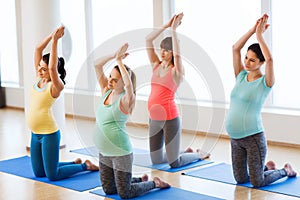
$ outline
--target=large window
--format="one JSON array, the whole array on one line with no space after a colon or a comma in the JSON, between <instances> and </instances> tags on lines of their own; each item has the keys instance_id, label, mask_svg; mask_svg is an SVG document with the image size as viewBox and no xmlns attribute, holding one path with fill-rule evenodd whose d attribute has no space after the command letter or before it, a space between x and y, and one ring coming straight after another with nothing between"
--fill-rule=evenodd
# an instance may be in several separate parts
<instances>
[{"instance_id":1,"label":"large window","mask_svg":"<svg viewBox=\"0 0 300 200\"><path fill-rule=\"evenodd\" d=\"M150 89L149 84L151 73L145 47L141 45L136 48L134 42L140 42L144 44L144 38L152 27L154 20L157 26L163 19L165 23L175 13L184 12L183 22L177 30L179 37L183 63L185 70L185 80L179 89L178 94L181 98L209 102L215 102L228 103L230 99L230 94L235 82L232 63L232 46L254 23L263 12L267 12L270 16L270 27L267 33L267 40L273 55L276 81L272 92L267 102L267 107L278 107L295 109L300 109L300 96L297 82L300 69L297 65L297 54L300 41L300 26L296 26L300 15L297 9L300 5L300 1L296 0L277 1L259 0L212 0L208 1L200 0L173 0L169 1L137 0L111 0L107 1L91 0L60 0L61 21L66 27L66 34L62 41L63 55L66 59L67 77L67 88L90 91L99 90L95 81L95 74L92 62L87 62L89 57L94 50L109 44L110 48L101 55L111 52L124 42L129 42L129 51L130 55L124 62L137 73L137 95L149 95ZM18 52L22 52L19 48L17 33L16 16L21 16L16 11L15 0L11 1L0 1L0 25L5 28L1 29L0 46L0 63L2 84L20 84L20 77ZM214 81L220 82L225 97L213 95L215 87ZM241 56L245 55L247 46L256 41L255 35L245 45ZM137 38L131 39L126 36L132 37L131 32L135 32ZM110 72L110 67L105 73Z\"/></svg>"},{"instance_id":2,"label":"large window","mask_svg":"<svg viewBox=\"0 0 300 200\"><path fill-rule=\"evenodd\" d=\"M261 15L261 0L228 0L224 1L218 0L203 1L195 0L175 0L175 13L184 12L184 17L182 23L177 31L187 37L202 48L210 59L217 70L218 74L215 75L217 80L217 76L220 76L225 90L226 99L227 103L229 101L230 93L234 85L235 80L233 71L232 60L232 52L231 47L241 36L252 27L259 16ZM205 72L205 69L213 66L206 64L209 62L207 57L203 57L204 54L190 49L187 53L190 54L199 54L200 63L193 66L190 60L186 60L183 62L186 72L186 79L193 88L197 99L203 101L213 101L222 102L224 99L212 99L211 91L214 86L206 80L209 73ZM255 37L253 37L245 47L254 41ZM187 44L181 42L181 46L183 47Z\"/></svg>"},{"instance_id":3,"label":"large window","mask_svg":"<svg viewBox=\"0 0 300 200\"><path fill-rule=\"evenodd\" d=\"M96 86L92 60L88 59L95 49L108 41L115 41L121 38L120 44L127 41L125 36L124 38L117 36L123 33L132 31L138 29L149 28L153 26L153 17L152 0L141 1L139 0L115 0L105 1L93 0L87 1L81 0L77 1L67 0L61 0L61 13L62 23L67 27L67 33L63 40L63 51L67 60L66 69L67 67L67 87L70 88L88 90L94 90ZM126 64L133 68L136 68L144 63L148 61L145 49L138 50L132 49L131 55L126 60ZM111 50L115 50L119 46L112 45ZM112 52L105 52L105 54L112 53Z\"/></svg>"},{"instance_id":4,"label":"large window","mask_svg":"<svg viewBox=\"0 0 300 200\"><path fill-rule=\"evenodd\" d=\"M88 81L87 68L84 64L87 57L86 29L85 8L85 0L61 0L60 3L61 15L61 19L62 23L66 26L66 33L62 40L63 53L66 60L66 69L67 73L66 80L66 87L70 88L74 88L76 84L77 89L88 89Z\"/></svg>"},{"instance_id":5,"label":"large window","mask_svg":"<svg viewBox=\"0 0 300 200\"><path fill-rule=\"evenodd\" d=\"M105 48L107 43L109 47L107 52L103 52L103 54L111 53L116 50L122 43L129 42L129 50L130 56L123 61L131 68L134 69L137 74L137 94L145 94L149 93L149 87L145 84L138 82L145 77L145 71L141 70L143 68L149 63L145 47L145 33L144 29L148 29L153 27L153 0L114 0L106 1L92 0L93 42L94 48ZM111 68L109 68L106 73L110 72Z\"/></svg>"},{"instance_id":6,"label":"large window","mask_svg":"<svg viewBox=\"0 0 300 200\"><path fill-rule=\"evenodd\" d=\"M2 82L12 84L19 84L19 75L18 52L17 38L16 23L16 16L15 1L0 1L0 24L1 28L0 47L0 60L1 78Z\"/></svg>"},{"instance_id":7,"label":"large window","mask_svg":"<svg viewBox=\"0 0 300 200\"><path fill-rule=\"evenodd\" d=\"M300 44L300 28L299 23L300 15L299 11L300 5L300 1L296 0L287 0L283 1L272 1L272 26L269 28L272 28L272 42L274 62L275 72L276 81L274 86L273 105L281 107L300 108L299 76L300 72L300 66L298 62L298 56Z\"/></svg>"},{"instance_id":8,"label":"large window","mask_svg":"<svg viewBox=\"0 0 300 200\"><path fill-rule=\"evenodd\" d=\"M93 0L92 3L93 22L94 46L96 47L100 45L105 41L110 39L115 36L121 34L125 32L143 28L153 28L153 0L115 0L105 1Z\"/></svg>"}]
</instances>

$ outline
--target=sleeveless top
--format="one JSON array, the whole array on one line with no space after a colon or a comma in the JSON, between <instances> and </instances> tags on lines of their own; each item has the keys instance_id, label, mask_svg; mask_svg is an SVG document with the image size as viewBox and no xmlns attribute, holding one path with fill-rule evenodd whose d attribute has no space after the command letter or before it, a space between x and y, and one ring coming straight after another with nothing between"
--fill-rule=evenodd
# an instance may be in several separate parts
<instances>
[{"instance_id":1,"label":"sleeveless top","mask_svg":"<svg viewBox=\"0 0 300 200\"><path fill-rule=\"evenodd\" d=\"M104 103L109 94L113 91L109 89L103 96L98 107L96 111L96 125L94 135L94 142L98 149L101 154L105 156L120 156L127 155L132 153L132 148L129 137L126 130L126 123L128 119L128 115L122 112L120 108L120 102L122 97L125 93L120 94L119 98L111 105L105 105Z\"/></svg>"},{"instance_id":2,"label":"sleeveless top","mask_svg":"<svg viewBox=\"0 0 300 200\"><path fill-rule=\"evenodd\" d=\"M151 91L150 95L148 99L148 110L150 117L150 119L155 120L171 120L179 116L178 108L177 107L175 103L175 94L177 90L178 87L174 81L172 75L172 70L169 70L165 76L161 77L158 76L158 71L160 64L153 69L153 74L151 80Z\"/></svg>"},{"instance_id":3,"label":"sleeveless top","mask_svg":"<svg viewBox=\"0 0 300 200\"><path fill-rule=\"evenodd\" d=\"M56 99L51 96L51 88L52 82L48 82L43 88L38 88L38 83L40 82L41 78L37 78L30 92L30 102L26 118L27 119L27 123L32 132L36 134L50 134L55 132L58 131L58 127L52 113L52 106Z\"/></svg>"}]
</instances>

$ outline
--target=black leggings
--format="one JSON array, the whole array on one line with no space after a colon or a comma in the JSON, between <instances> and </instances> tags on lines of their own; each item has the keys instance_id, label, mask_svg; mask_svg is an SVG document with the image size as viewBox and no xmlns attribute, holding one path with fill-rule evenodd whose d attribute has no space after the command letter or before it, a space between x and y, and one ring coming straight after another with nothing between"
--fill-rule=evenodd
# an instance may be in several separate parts
<instances>
[{"instance_id":1,"label":"black leggings","mask_svg":"<svg viewBox=\"0 0 300 200\"><path fill-rule=\"evenodd\" d=\"M180 121L179 117L171 120L161 121L153 120L149 119L149 125L150 147L150 151L151 159L153 164L160 164L166 162L168 162L171 167L174 168L180 167L188 164L200 159L198 153L182 153L181 155L180 148L181 132ZM165 143L166 153L164 153L164 145Z\"/></svg>"},{"instance_id":2,"label":"black leggings","mask_svg":"<svg viewBox=\"0 0 300 200\"><path fill-rule=\"evenodd\" d=\"M254 187L260 187L265 186L277 180L286 176L286 173L284 169L276 170L272 170L264 171L267 148L266 140L263 132L243 138L239 139L231 139L232 163L233 171L235 179L238 183L245 183L250 181Z\"/></svg>"},{"instance_id":3,"label":"black leggings","mask_svg":"<svg viewBox=\"0 0 300 200\"><path fill-rule=\"evenodd\" d=\"M142 178L132 178L132 172L133 153L123 156L104 156L101 154L99 154L100 179L101 180L103 189L106 194L114 194L118 193L120 197L125 199L127 198L131 198L139 196L155 188L155 183L152 181L142 182Z\"/></svg>"}]
</instances>

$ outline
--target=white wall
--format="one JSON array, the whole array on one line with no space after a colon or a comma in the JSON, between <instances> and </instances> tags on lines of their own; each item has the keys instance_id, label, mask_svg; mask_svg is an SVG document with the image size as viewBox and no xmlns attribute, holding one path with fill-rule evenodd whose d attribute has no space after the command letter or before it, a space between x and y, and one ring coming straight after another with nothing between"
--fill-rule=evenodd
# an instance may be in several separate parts
<instances>
[{"instance_id":1,"label":"white wall","mask_svg":"<svg viewBox=\"0 0 300 200\"><path fill-rule=\"evenodd\" d=\"M222 108L222 106L216 106L214 109L206 105L193 105L187 102L178 106L182 114L182 128L190 131L209 132L209 133L227 135L223 126L223 122L228 108ZM267 137L268 140L274 142L300 145L300 112L269 109L264 109L262 116ZM65 92L65 110L66 114L92 118L94 118L94 111L98 101L99 101L99 96L83 92L79 94L74 94ZM22 88L6 88L6 100L7 106L11 107L24 108L24 100L23 95L24 92ZM147 103L145 99L137 100L135 109L129 122L148 125Z\"/></svg>"}]
</instances>

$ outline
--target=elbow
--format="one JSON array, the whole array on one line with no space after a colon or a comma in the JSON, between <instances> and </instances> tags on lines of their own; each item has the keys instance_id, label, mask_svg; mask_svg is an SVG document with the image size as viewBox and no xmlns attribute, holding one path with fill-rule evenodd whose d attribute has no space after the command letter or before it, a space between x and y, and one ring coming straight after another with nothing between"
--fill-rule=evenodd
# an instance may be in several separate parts
<instances>
[{"instance_id":1,"label":"elbow","mask_svg":"<svg viewBox=\"0 0 300 200\"><path fill-rule=\"evenodd\" d=\"M100 66L100 64L96 62L94 62L94 68L99 68Z\"/></svg>"},{"instance_id":2,"label":"elbow","mask_svg":"<svg viewBox=\"0 0 300 200\"><path fill-rule=\"evenodd\" d=\"M145 37L146 43L148 45L152 45L154 39L152 38L154 37L148 36Z\"/></svg>"},{"instance_id":3,"label":"elbow","mask_svg":"<svg viewBox=\"0 0 300 200\"><path fill-rule=\"evenodd\" d=\"M271 55L270 57L266 58L265 57L265 62L269 64L273 64L273 59Z\"/></svg>"},{"instance_id":4,"label":"elbow","mask_svg":"<svg viewBox=\"0 0 300 200\"><path fill-rule=\"evenodd\" d=\"M57 70L57 63L51 64L49 63L48 67L49 73L53 73L52 74L56 72Z\"/></svg>"},{"instance_id":5,"label":"elbow","mask_svg":"<svg viewBox=\"0 0 300 200\"><path fill-rule=\"evenodd\" d=\"M146 36L145 39L147 43L152 41L149 36Z\"/></svg>"},{"instance_id":6,"label":"elbow","mask_svg":"<svg viewBox=\"0 0 300 200\"><path fill-rule=\"evenodd\" d=\"M50 74L54 74L57 70L53 65L49 65L48 68Z\"/></svg>"},{"instance_id":7,"label":"elbow","mask_svg":"<svg viewBox=\"0 0 300 200\"><path fill-rule=\"evenodd\" d=\"M240 51L240 48L236 45L235 44L232 46L232 50L233 52Z\"/></svg>"},{"instance_id":8,"label":"elbow","mask_svg":"<svg viewBox=\"0 0 300 200\"><path fill-rule=\"evenodd\" d=\"M180 60L181 58L179 52L174 52L173 56L174 58L174 60Z\"/></svg>"},{"instance_id":9,"label":"elbow","mask_svg":"<svg viewBox=\"0 0 300 200\"><path fill-rule=\"evenodd\" d=\"M152 47L153 45L152 40L148 39L146 39L146 47Z\"/></svg>"},{"instance_id":10,"label":"elbow","mask_svg":"<svg viewBox=\"0 0 300 200\"><path fill-rule=\"evenodd\" d=\"M42 52L43 50L43 49L40 45L36 45L35 48L35 52Z\"/></svg>"}]
</instances>

